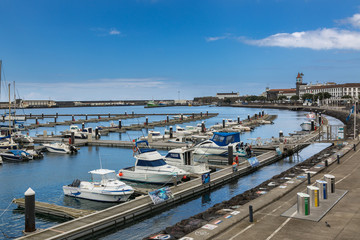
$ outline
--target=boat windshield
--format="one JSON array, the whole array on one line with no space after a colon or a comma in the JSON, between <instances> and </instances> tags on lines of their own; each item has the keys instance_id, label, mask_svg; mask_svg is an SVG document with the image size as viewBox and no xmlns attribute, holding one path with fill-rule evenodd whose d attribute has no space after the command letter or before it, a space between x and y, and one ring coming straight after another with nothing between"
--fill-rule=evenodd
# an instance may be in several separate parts
<instances>
[{"instance_id":1,"label":"boat windshield","mask_svg":"<svg viewBox=\"0 0 360 240\"><path fill-rule=\"evenodd\" d=\"M171 158L180 159L180 154L178 153L168 153L166 156L166 158Z\"/></svg>"},{"instance_id":2,"label":"boat windshield","mask_svg":"<svg viewBox=\"0 0 360 240\"><path fill-rule=\"evenodd\" d=\"M116 178L115 172L109 172L111 173L101 174L92 174L92 181L95 182L101 182L103 180L115 180Z\"/></svg>"},{"instance_id":3,"label":"boat windshield","mask_svg":"<svg viewBox=\"0 0 360 240\"><path fill-rule=\"evenodd\" d=\"M139 159L137 162L137 166L150 167L156 167L166 165L166 162L162 159L154 160L148 161L150 160L143 160Z\"/></svg>"}]
</instances>

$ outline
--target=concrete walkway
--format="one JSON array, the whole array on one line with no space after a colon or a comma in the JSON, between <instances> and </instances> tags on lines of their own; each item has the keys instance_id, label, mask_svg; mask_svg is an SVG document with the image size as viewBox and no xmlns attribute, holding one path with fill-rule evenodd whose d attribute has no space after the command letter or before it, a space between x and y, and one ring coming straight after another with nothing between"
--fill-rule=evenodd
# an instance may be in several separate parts
<instances>
[{"instance_id":1,"label":"concrete walkway","mask_svg":"<svg viewBox=\"0 0 360 240\"><path fill-rule=\"evenodd\" d=\"M212 230L202 228L187 235L188 239L255 239L259 240L264 239L268 240L275 239L360 239L360 147L358 146L357 151L351 150L352 142L348 147L348 153L343 156L339 165L334 158L331 165L327 168L324 168L317 174L312 177L312 184L318 179L322 179L324 174L330 173L336 177L336 189L348 190L349 192L318 222L285 217L279 216L296 203L297 199L296 192L306 192L307 181L294 181L292 189L285 190L276 188L264 195L248 203L236 210L240 212L237 216L233 216L229 219L221 218L222 223L218 224L216 228ZM254 223L249 223L248 212L248 208L250 204L254 207ZM216 220L209 223L214 225Z\"/></svg>"}]
</instances>

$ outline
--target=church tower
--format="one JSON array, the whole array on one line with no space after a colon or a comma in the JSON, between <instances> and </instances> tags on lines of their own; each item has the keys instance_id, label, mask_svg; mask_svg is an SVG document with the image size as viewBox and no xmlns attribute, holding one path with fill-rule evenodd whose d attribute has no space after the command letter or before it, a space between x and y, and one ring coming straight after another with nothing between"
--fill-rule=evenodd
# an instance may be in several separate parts
<instances>
[{"instance_id":1,"label":"church tower","mask_svg":"<svg viewBox=\"0 0 360 240\"><path fill-rule=\"evenodd\" d=\"M300 91L300 86L302 85L306 85L302 83L304 82L303 81L302 77L305 75L302 73L298 73L297 77L296 78L296 95L300 97L299 95Z\"/></svg>"}]
</instances>

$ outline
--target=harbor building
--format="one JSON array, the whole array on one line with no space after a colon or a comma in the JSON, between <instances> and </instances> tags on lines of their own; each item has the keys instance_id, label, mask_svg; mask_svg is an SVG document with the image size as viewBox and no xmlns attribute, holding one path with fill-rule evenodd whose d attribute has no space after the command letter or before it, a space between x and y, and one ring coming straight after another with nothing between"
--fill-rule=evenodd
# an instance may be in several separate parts
<instances>
[{"instance_id":1,"label":"harbor building","mask_svg":"<svg viewBox=\"0 0 360 240\"><path fill-rule=\"evenodd\" d=\"M232 92L230 93L217 93L216 96L218 99L233 98L239 98L239 92Z\"/></svg>"},{"instance_id":2,"label":"harbor building","mask_svg":"<svg viewBox=\"0 0 360 240\"><path fill-rule=\"evenodd\" d=\"M359 99L360 95L360 83L350 83L340 84L330 83L332 84L327 84L315 86L309 86L304 89L304 93L314 94L323 93L327 92L331 94L331 98L328 100L336 100L334 101L343 100L341 99L345 96L349 96L351 98L355 99Z\"/></svg>"},{"instance_id":3,"label":"harbor building","mask_svg":"<svg viewBox=\"0 0 360 240\"><path fill-rule=\"evenodd\" d=\"M289 101L291 97L296 95L297 89L293 88L295 89L268 89L266 92L267 96L267 100L276 100L281 96L285 96Z\"/></svg>"}]
</instances>

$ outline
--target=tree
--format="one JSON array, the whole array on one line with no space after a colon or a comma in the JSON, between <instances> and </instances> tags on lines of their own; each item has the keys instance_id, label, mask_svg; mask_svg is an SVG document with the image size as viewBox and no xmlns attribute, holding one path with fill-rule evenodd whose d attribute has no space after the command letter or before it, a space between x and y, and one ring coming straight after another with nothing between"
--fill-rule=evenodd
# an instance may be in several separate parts
<instances>
[{"instance_id":1,"label":"tree","mask_svg":"<svg viewBox=\"0 0 360 240\"><path fill-rule=\"evenodd\" d=\"M227 98L223 101L227 104L231 104L231 99L229 98Z\"/></svg>"},{"instance_id":2,"label":"tree","mask_svg":"<svg viewBox=\"0 0 360 240\"><path fill-rule=\"evenodd\" d=\"M299 96L295 95L291 97L290 100L295 101L299 100Z\"/></svg>"},{"instance_id":3,"label":"tree","mask_svg":"<svg viewBox=\"0 0 360 240\"><path fill-rule=\"evenodd\" d=\"M332 98L331 97L332 95L328 92L324 92L323 94L323 98L326 99Z\"/></svg>"},{"instance_id":4,"label":"tree","mask_svg":"<svg viewBox=\"0 0 360 240\"><path fill-rule=\"evenodd\" d=\"M345 95L340 98L344 99L349 99L353 98L349 95Z\"/></svg>"},{"instance_id":5,"label":"tree","mask_svg":"<svg viewBox=\"0 0 360 240\"><path fill-rule=\"evenodd\" d=\"M302 95L302 99L303 101L308 100L313 100L314 96L315 95L308 93L304 93L306 94Z\"/></svg>"},{"instance_id":6,"label":"tree","mask_svg":"<svg viewBox=\"0 0 360 240\"><path fill-rule=\"evenodd\" d=\"M281 96L278 96L278 100L283 100L287 99L287 97L283 95L279 95Z\"/></svg>"}]
</instances>

